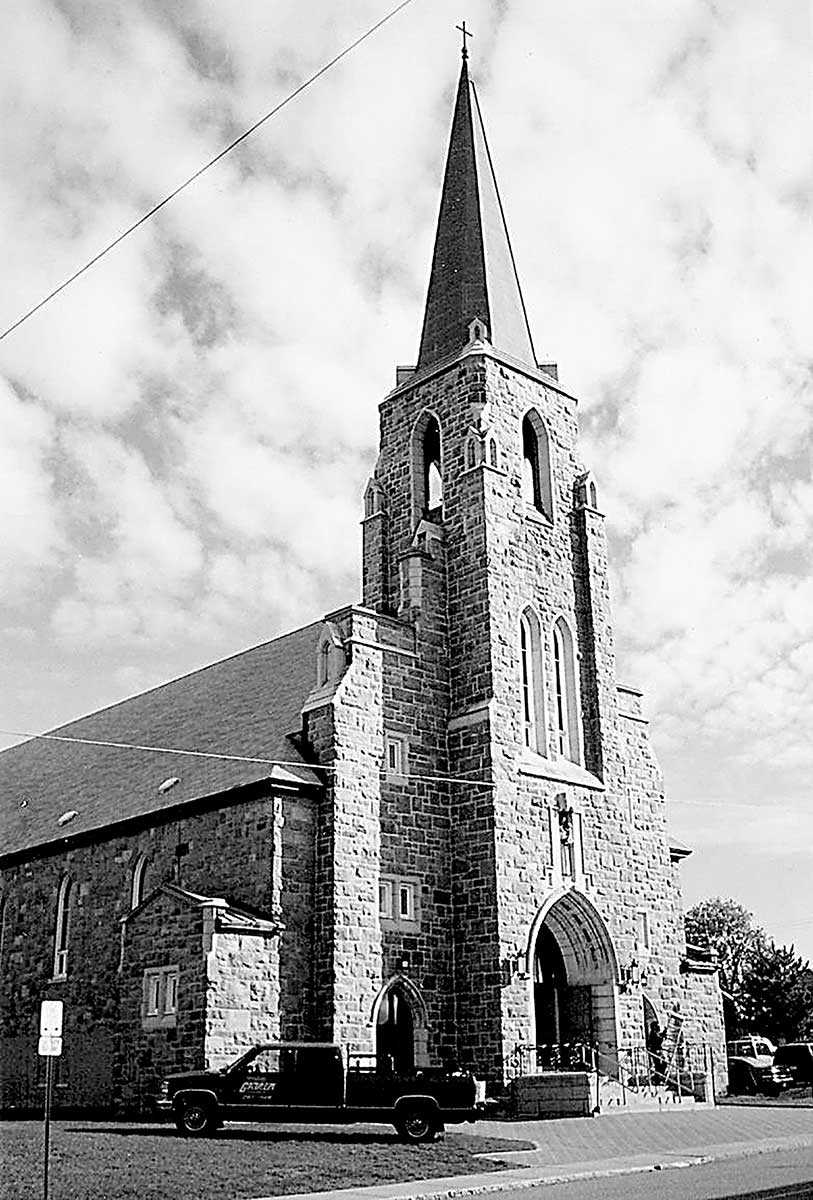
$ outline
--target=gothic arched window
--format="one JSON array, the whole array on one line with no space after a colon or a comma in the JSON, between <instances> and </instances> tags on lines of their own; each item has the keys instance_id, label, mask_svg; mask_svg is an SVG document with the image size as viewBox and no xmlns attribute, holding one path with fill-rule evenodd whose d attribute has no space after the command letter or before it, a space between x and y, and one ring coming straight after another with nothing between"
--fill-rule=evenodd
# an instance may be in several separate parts
<instances>
[{"instance_id":1,"label":"gothic arched window","mask_svg":"<svg viewBox=\"0 0 813 1200\"><path fill-rule=\"evenodd\" d=\"M138 855L134 863L131 875L131 887L130 906L131 910L139 906L144 898L146 877L148 862L147 856L143 853Z\"/></svg>"},{"instance_id":2,"label":"gothic arched window","mask_svg":"<svg viewBox=\"0 0 813 1200\"><path fill-rule=\"evenodd\" d=\"M563 618L558 618L553 629L553 678L554 693L553 697L555 744L558 756L580 762L580 743L578 719L578 704L573 636L567 623Z\"/></svg>"},{"instance_id":3,"label":"gothic arched window","mask_svg":"<svg viewBox=\"0 0 813 1200\"><path fill-rule=\"evenodd\" d=\"M423 471L424 509L426 514L430 515L440 510L443 498L443 487L441 463L441 454L440 431L437 420L433 417L429 421L424 432L423 443Z\"/></svg>"},{"instance_id":4,"label":"gothic arched window","mask_svg":"<svg viewBox=\"0 0 813 1200\"><path fill-rule=\"evenodd\" d=\"M68 964L68 953L70 930L70 908L72 888L72 881L69 875L65 875L60 884L57 901L54 943L53 979L66 979Z\"/></svg>"},{"instance_id":5,"label":"gothic arched window","mask_svg":"<svg viewBox=\"0 0 813 1200\"><path fill-rule=\"evenodd\" d=\"M553 521L553 510L549 439L546 427L536 411L532 409L524 416L522 424L522 449L523 457L522 492L526 503L545 515L549 520Z\"/></svg>"},{"instance_id":6,"label":"gothic arched window","mask_svg":"<svg viewBox=\"0 0 813 1200\"><path fill-rule=\"evenodd\" d=\"M545 755L545 715L541 633L538 619L532 609L526 609L520 619L520 657L521 707L523 738L523 746L537 753Z\"/></svg>"},{"instance_id":7,"label":"gothic arched window","mask_svg":"<svg viewBox=\"0 0 813 1200\"><path fill-rule=\"evenodd\" d=\"M439 423L435 415L428 411L423 411L413 427L411 443L413 504L415 519L426 518L430 520L440 520L442 515L443 485L441 434Z\"/></svg>"}]
</instances>

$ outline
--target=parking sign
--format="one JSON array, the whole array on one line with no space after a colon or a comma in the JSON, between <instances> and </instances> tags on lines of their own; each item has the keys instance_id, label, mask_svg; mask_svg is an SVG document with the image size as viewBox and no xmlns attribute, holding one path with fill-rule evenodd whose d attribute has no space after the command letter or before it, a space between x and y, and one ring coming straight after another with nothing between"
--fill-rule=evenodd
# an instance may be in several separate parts
<instances>
[{"instance_id":1,"label":"parking sign","mask_svg":"<svg viewBox=\"0 0 813 1200\"><path fill-rule=\"evenodd\" d=\"M41 1005L39 1034L41 1038L57 1038L61 1039L63 1023L63 1000L43 1000Z\"/></svg>"}]
</instances>

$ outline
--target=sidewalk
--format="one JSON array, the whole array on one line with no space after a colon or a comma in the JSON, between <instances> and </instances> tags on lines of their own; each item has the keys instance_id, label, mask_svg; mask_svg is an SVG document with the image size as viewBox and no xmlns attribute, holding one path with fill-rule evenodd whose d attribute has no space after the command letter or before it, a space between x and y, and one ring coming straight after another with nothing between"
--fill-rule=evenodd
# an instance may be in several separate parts
<instances>
[{"instance_id":1,"label":"sidewalk","mask_svg":"<svg viewBox=\"0 0 813 1200\"><path fill-rule=\"evenodd\" d=\"M289 1196L283 1200L437 1200L476 1195L499 1195L500 1191L577 1179L688 1166L703 1162L780 1150L813 1147L813 1113L810 1109L726 1108L628 1114L591 1118L512 1122L480 1122L464 1129L466 1133L533 1143L536 1149L511 1151L483 1157L511 1164L509 1169L498 1174L491 1173Z\"/></svg>"}]
</instances>

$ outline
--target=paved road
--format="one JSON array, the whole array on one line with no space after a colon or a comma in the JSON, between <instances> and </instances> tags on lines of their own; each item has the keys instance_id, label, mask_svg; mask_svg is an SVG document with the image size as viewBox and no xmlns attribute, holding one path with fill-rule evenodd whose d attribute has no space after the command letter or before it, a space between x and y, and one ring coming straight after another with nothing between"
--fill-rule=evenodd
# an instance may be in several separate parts
<instances>
[{"instance_id":1,"label":"paved road","mask_svg":"<svg viewBox=\"0 0 813 1200\"><path fill-rule=\"evenodd\" d=\"M811 1200L813 1196L813 1151L806 1149L762 1154L726 1161L631 1175L621 1175L569 1183L549 1184L499 1192L499 1200L656 1200L746 1200Z\"/></svg>"}]
</instances>

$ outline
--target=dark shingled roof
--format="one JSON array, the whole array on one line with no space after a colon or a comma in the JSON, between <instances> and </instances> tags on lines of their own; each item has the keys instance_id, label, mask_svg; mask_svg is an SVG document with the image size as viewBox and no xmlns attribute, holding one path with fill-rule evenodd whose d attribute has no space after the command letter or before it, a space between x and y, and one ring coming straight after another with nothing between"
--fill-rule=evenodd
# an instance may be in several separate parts
<instances>
[{"instance_id":1,"label":"dark shingled roof","mask_svg":"<svg viewBox=\"0 0 813 1200\"><path fill-rule=\"evenodd\" d=\"M477 317L487 325L492 346L525 364L536 368L534 351L510 241L477 98L464 61L460 77L450 139L417 367L418 372L462 350L469 340L469 324Z\"/></svg>"},{"instance_id":2,"label":"dark shingled roof","mask_svg":"<svg viewBox=\"0 0 813 1200\"><path fill-rule=\"evenodd\" d=\"M98 829L123 820L160 811L273 777L318 784L318 777L305 765L284 771L266 765L34 739L0 753L0 857ZM301 708L315 681L316 646L322 623L318 622L51 731L70 737L273 759L306 764L290 735L301 729ZM180 783L164 793L157 791L160 783L175 776ZM73 809L78 815L60 828L58 818Z\"/></svg>"}]
</instances>

